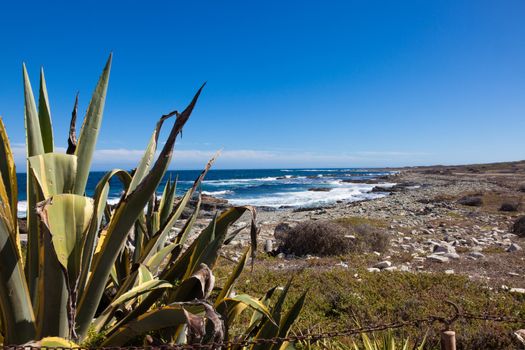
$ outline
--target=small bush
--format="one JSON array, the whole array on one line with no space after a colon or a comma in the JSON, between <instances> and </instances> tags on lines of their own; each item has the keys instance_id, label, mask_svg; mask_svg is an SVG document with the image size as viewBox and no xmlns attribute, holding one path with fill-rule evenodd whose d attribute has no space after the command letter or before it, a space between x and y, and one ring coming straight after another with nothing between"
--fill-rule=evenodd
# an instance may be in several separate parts
<instances>
[{"instance_id":1,"label":"small bush","mask_svg":"<svg viewBox=\"0 0 525 350\"><path fill-rule=\"evenodd\" d=\"M499 210L501 211L510 212L518 211L519 203L517 203L503 202Z\"/></svg>"},{"instance_id":2,"label":"small bush","mask_svg":"<svg viewBox=\"0 0 525 350\"><path fill-rule=\"evenodd\" d=\"M347 237L350 233L347 229L340 225L329 221L306 221L300 223L294 227L276 237L280 242L281 250L289 254L293 254L299 256L304 256L309 254L320 256L339 255L349 252L353 243L351 238Z\"/></svg>"},{"instance_id":3,"label":"small bush","mask_svg":"<svg viewBox=\"0 0 525 350\"><path fill-rule=\"evenodd\" d=\"M387 249L389 242L389 237L387 233L377 228L367 224L361 224L352 227L355 238L351 251L356 252L383 252Z\"/></svg>"},{"instance_id":4,"label":"small bush","mask_svg":"<svg viewBox=\"0 0 525 350\"><path fill-rule=\"evenodd\" d=\"M483 200L481 196L465 196L461 198L458 201L459 204L467 206L473 206L478 207L483 205Z\"/></svg>"}]
</instances>

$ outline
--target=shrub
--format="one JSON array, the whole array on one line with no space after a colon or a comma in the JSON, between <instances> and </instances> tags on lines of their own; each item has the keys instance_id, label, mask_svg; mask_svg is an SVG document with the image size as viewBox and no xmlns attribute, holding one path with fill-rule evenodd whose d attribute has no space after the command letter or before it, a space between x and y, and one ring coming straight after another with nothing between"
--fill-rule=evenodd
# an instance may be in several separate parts
<instances>
[{"instance_id":1,"label":"shrub","mask_svg":"<svg viewBox=\"0 0 525 350\"><path fill-rule=\"evenodd\" d=\"M353 244L352 240L349 236L351 232L342 226L336 223L328 221L306 221L300 223L287 231L280 231L279 237L276 237L279 241L282 250L287 253L302 256L309 254L321 256L338 255L346 253L350 251Z\"/></svg>"},{"instance_id":2,"label":"shrub","mask_svg":"<svg viewBox=\"0 0 525 350\"><path fill-rule=\"evenodd\" d=\"M387 249L389 242L389 238L388 234L384 231L376 227L366 224L361 224L351 227L354 233L355 239L352 249L353 252L383 252Z\"/></svg>"},{"instance_id":3,"label":"shrub","mask_svg":"<svg viewBox=\"0 0 525 350\"><path fill-rule=\"evenodd\" d=\"M517 203L503 202L499 210L501 211L510 212L518 211L519 203Z\"/></svg>"},{"instance_id":4,"label":"shrub","mask_svg":"<svg viewBox=\"0 0 525 350\"><path fill-rule=\"evenodd\" d=\"M459 204L467 206L472 206L479 207L483 205L483 200L481 196L465 196L461 198L458 201Z\"/></svg>"}]
</instances>

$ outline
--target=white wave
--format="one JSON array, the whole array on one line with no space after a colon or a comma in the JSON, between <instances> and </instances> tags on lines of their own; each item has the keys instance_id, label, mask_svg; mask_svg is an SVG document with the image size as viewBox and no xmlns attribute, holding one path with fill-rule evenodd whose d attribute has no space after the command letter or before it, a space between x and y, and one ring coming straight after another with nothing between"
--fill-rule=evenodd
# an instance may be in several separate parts
<instances>
[{"instance_id":1,"label":"white wave","mask_svg":"<svg viewBox=\"0 0 525 350\"><path fill-rule=\"evenodd\" d=\"M27 205L27 201L19 201L17 207L17 215L19 218L26 217Z\"/></svg>"},{"instance_id":2,"label":"white wave","mask_svg":"<svg viewBox=\"0 0 525 350\"><path fill-rule=\"evenodd\" d=\"M251 205L277 208L284 207L312 207L333 204L339 201L343 201L348 202L367 199L381 198L385 194L369 193L373 186L367 185L363 186L359 185L332 188L330 191L307 191L284 192L276 193L270 196L264 197L241 198L229 199L229 202L234 205Z\"/></svg>"},{"instance_id":3,"label":"white wave","mask_svg":"<svg viewBox=\"0 0 525 350\"><path fill-rule=\"evenodd\" d=\"M239 179L235 179L213 180L206 180L202 182L205 184L215 186L222 186L243 185L252 183L265 182L270 182L278 180L278 178L276 177L262 177L264 178L259 178Z\"/></svg>"},{"instance_id":4,"label":"white wave","mask_svg":"<svg viewBox=\"0 0 525 350\"><path fill-rule=\"evenodd\" d=\"M202 191L202 194L213 196L221 196L231 194L235 193L233 192L235 191L227 190L224 190L220 191Z\"/></svg>"}]
</instances>

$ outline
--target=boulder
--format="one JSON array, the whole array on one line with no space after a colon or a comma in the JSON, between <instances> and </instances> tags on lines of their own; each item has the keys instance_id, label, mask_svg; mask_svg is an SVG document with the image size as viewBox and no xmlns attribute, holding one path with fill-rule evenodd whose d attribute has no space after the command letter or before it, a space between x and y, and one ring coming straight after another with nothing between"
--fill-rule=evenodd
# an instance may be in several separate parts
<instances>
[{"instance_id":1,"label":"boulder","mask_svg":"<svg viewBox=\"0 0 525 350\"><path fill-rule=\"evenodd\" d=\"M514 243L513 243L505 250L508 252L513 252L522 250L522 249L518 244Z\"/></svg>"},{"instance_id":2,"label":"boulder","mask_svg":"<svg viewBox=\"0 0 525 350\"><path fill-rule=\"evenodd\" d=\"M514 203L506 202L502 204L499 210L501 211L508 212L514 212L518 210L519 204L520 203Z\"/></svg>"},{"instance_id":3,"label":"boulder","mask_svg":"<svg viewBox=\"0 0 525 350\"><path fill-rule=\"evenodd\" d=\"M316 187L312 188L309 188L308 191L317 192L328 192L332 190L332 188L324 187Z\"/></svg>"},{"instance_id":4,"label":"boulder","mask_svg":"<svg viewBox=\"0 0 525 350\"><path fill-rule=\"evenodd\" d=\"M483 205L483 201L481 196L476 196L478 195L474 196L465 196L461 198L457 201L458 203L459 204L467 206L471 206L478 207Z\"/></svg>"},{"instance_id":5,"label":"boulder","mask_svg":"<svg viewBox=\"0 0 525 350\"><path fill-rule=\"evenodd\" d=\"M383 261L374 265L373 267L380 269L384 269L388 268L392 266L392 263L389 261Z\"/></svg>"},{"instance_id":6,"label":"boulder","mask_svg":"<svg viewBox=\"0 0 525 350\"><path fill-rule=\"evenodd\" d=\"M427 260L434 262L443 263L448 262L449 260L449 258L443 255L436 254L432 254L427 256Z\"/></svg>"},{"instance_id":7,"label":"boulder","mask_svg":"<svg viewBox=\"0 0 525 350\"><path fill-rule=\"evenodd\" d=\"M514 222L513 229L513 233L521 237L525 237L525 216L521 216Z\"/></svg>"}]
</instances>

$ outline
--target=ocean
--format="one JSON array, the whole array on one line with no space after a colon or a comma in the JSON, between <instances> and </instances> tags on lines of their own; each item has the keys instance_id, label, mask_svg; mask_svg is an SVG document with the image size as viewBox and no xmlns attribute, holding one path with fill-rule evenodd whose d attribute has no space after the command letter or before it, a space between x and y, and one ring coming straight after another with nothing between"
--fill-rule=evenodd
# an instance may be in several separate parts
<instances>
[{"instance_id":1,"label":"ocean","mask_svg":"<svg viewBox=\"0 0 525 350\"><path fill-rule=\"evenodd\" d=\"M390 174L390 172L368 169L351 169L326 168L322 169L262 169L240 170L210 170L201 185L202 193L216 197L226 199L233 205L252 205L277 209L288 208L311 207L329 205L339 201L353 201L377 198L383 195L379 193L369 193L375 185L363 183L355 183L351 181L371 179ZM157 191L160 196L165 183L169 177L173 179L178 178L177 187L177 194L181 195L191 186L201 171L197 170L184 170L180 171L168 171ZM19 215L25 216L26 206L26 174L17 174L19 189ZM121 183L116 179L111 181L110 185L109 202L117 202L123 190ZM100 179L104 176L105 172L92 172L89 177L86 191L88 196L92 196L95 188ZM320 188L329 188L329 191L311 191Z\"/></svg>"}]
</instances>

